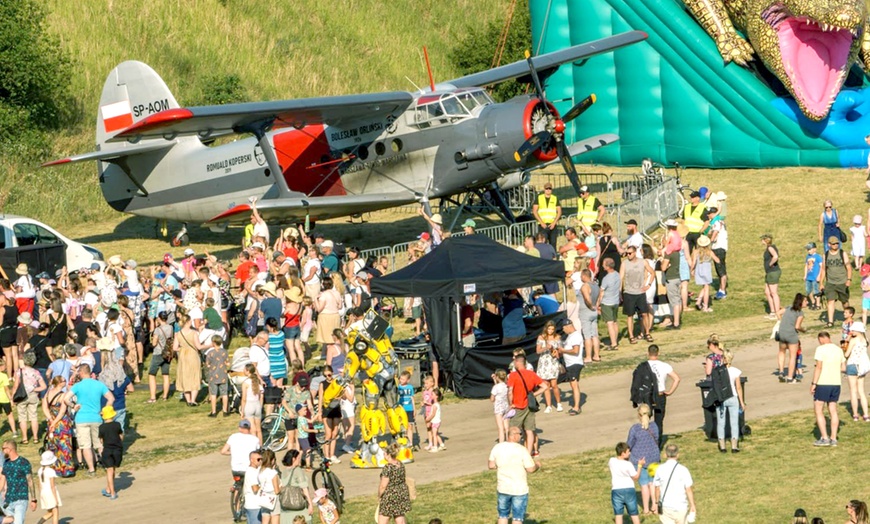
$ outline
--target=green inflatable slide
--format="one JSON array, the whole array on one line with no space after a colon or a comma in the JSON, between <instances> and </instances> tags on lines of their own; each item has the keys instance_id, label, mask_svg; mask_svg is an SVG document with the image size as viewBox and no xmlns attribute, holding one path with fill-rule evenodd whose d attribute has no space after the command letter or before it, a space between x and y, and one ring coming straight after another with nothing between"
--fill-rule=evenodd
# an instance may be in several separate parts
<instances>
[{"instance_id":1,"label":"green inflatable slide","mask_svg":"<svg viewBox=\"0 0 870 524\"><path fill-rule=\"evenodd\" d=\"M593 57L580 67L562 67L546 81L547 96L562 113L591 92L598 96L597 104L568 126L568 142L601 133L618 133L621 141L583 156L581 160L612 165L639 165L644 158L667 164L674 162L697 167L866 166L868 151L863 139L870 127L870 101L865 100L865 88L841 91L829 118L819 124L807 120L788 105L790 101L779 97L754 72L735 64L725 65L711 38L700 27L679 0L530 0L534 55L632 30L647 31L649 40L608 54Z\"/></svg>"}]
</instances>

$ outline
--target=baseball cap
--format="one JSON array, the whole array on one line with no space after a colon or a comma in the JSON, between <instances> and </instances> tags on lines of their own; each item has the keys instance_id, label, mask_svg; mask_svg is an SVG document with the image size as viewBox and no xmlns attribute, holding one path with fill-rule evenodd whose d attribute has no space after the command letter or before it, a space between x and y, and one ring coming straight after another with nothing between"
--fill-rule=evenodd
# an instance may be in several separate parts
<instances>
[{"instance_id":1,"label":"baseball cap","mask_svg":"<svg viewBox=\"0 0 870 524\"><path fill-rule=\"evenodd\" d=\"M816 248L817 246L815 242L808 242L810 243L806 244L805 249L809 250L812 249Z\"/></svg>"},{"instance_id":2,"label":"baseball cap","mask_svg":"<svg viewBox=\"0 0 870 524\"><path fill-rule=\"evenodd\" d=\"M422 232L418 237L419 239L428 240L431 238L429 233L427 232Z\"/></svg>"},{"instance_id":3,"label":"baseball cap","mask_svg":"<svg viewBox=\"0 0 870 524\"><path fill-rule=\"evenodd\" d=\"M188 256L196 254L195 253L195 252L192 248L188 248L184 250L184 256Z\"/></svg>"},{"instance_id":4,"label":"baseball cap","mask_svg":"<svg viewBox=\"0 0 870 524\"><path fill-rule=\"evenodd\" d=\"M669 219L663 223L667 227L677 227L678 225L678 223L673 219Z\"/></svg>"},{"instance_id":5,"label":"baseball cap","mask_svg":"<svg viewBox=\"0 0 870 524\"><path fill-rule=\"evenodd\" d=\"M276 260L281 257L286 255L282 252L283 251L278 250L274 252L272 256L273 260Z\"/></svg>"},{"instance_id":6,"label":"baseball cap","mask_svg":"<svg viewBox=\"0 0 870 524\"><path fill-rule=\"evenodd\" d=\"M638 224L636 220L635 219L631 219L625 222L626 225L633 225L637 226Z\"/></svg>"},{"instance_id":7,"label":"baseball cap","mask_svg":"<svg viewBox=\"0 0 870 524\"><path fill-rule=\"evenodd\" d=\"M585 193L589 192L589 189L587 185L584 185L580 187L580 191L581 193Z\"/></svg>"},{"instance_id":8,"label":"baseball cap","mask_svg":"<svg viewBox=\"0 0 870 524\"><path fill-rule=\"evenodd\" d=\"M692 191L690 194L690 198L700 198L701 196L699 192L697 191Z\"/></svg>"},{"instance_id":9,"label":"baseball cap","mask_svg":"<svg viewBox=\"0 0 870 524\"><path fill-rule=\"evenodd\" d=\"M321 232L316 232L311 235L312 238L325 238L323 233Z\"/></svg>"},{"instance_id":10,"label":"baseball cap","mask_svg":"<svg viewBox=\"0 0 870 524\"><path fill-rule=\"evenodd\" d=\"M251 428L251 424L248 420L244 419L239 422L238 427L240 428L249 429Z\"/></svg>"},{"instance_id":11,"label":"baseball cap","mask_svg":"<svg viewBox=\"0 0 870 524\"><path fill-rule=\"evenodd\" d=\"M369 273L365 271L361 271L355 274L357 278L365 281L369 279Z\"/></svg>"},{"instance_id":12,"label":"baseball cap","mask_svg":"<svg viewBox=\"0 0 870 524\"><path fill-rule=\"evenodd\" d=\"M552 183L548 181L549 182L545 182L543 187L545 188L543 189L552 189L553 187Z\"/></svg>"},{"instance_id":13,"label":"baseball cap","mask_svg":"<svg viewBox=\"0 0 870 524\"><path fill-rule=\"evenodd\" d=\"M252 248L256 248L261 250L265 250L265 246L262 242L256 241L258 242L254 242L251 246Z\"/></svg>"},{"instance_id":14,"label":"baseball cap","mask_svg":"<svg viewBox=\"0 0 870 524\"><path fill-rule=\"evenodd\" d=\"M468 227L475 228L476 226L476 222L472 219L467 219L462 225L461 227Z\"/></svg>"},{"instance_id":15,"label":"baseball cap","mask_svg":"<svg viewBox=\"0 0 870 524\"><path fill-rule=\"evenodd\" d=\"M326 240L320 245L324 248L333 248L334 246L334 242L330 240Z\"/></svg>"},{"instance_id":16,"label":"baseball cap","mask_svg":"<svg viewBox=\"0 0 870 524\"><path fill-rule=\"evenodd\" d=\"M569 319L567 318L563 318L558 322L557 327L564 327L569 325L573 327L573 322Z\"/></svg>"}]
</instances>

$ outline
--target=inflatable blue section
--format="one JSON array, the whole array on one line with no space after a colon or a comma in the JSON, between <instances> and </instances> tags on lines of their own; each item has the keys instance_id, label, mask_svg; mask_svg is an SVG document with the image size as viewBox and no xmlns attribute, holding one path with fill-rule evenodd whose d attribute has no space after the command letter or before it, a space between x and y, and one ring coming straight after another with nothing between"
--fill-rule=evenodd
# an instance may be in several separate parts
<instances>
[{"instance_id":1,"label":"inflatable blue section","mask_svg":"<svg viewBox=\"0 0 870 524\"><path fill-rule=\"evenodd\" d=\"M689 167L768 167L787 166L866 167L870 151L863 138L870 133L870 88L844 90L837 98L828 118L822 122L811 122L801 114L793 100L780 98L753 72L734 63L725 66L715 44L678 0L530 0L534 54L544 53L634 29L648 32L649 40L609 54L593 57L581 66L561 68L546 81L547 96L562 113L592 92L599 100L588 112L568 125L568 142L600 133L618 133L620 142L584 155L581 160L614 165L638 165L646 157L662 163L678 162Z\"/></svg>"}]
</instances>

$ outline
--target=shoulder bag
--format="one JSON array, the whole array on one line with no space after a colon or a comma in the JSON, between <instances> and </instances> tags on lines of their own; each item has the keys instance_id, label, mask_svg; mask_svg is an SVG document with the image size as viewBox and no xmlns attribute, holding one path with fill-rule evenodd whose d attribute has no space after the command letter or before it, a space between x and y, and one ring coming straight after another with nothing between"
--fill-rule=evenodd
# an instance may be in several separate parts
<instances>
[{"instance_id":1,"label":"shoulder bag","mask_svg":"<svg viewBox=\"0 0 870 524\"><path fill-rule=\"evenodd\" d=\"M660 500L658 502L658 514L661 515L663 514L663 501L667 491L669 487L670 482L676 469L679 465L678 461L672 470L667 483L665 489L662 493Z\"/></svg>"},{"instance_id":2,"label":"shoulder bag","mask_svg":"<svg viewBox=\"0 0 870 524\"><path fill-rule=\"evenodd\" d=\"M19 370L19 382L18 386L14 392L12 400L15 404L27 400L28 396L26 389L23 382L23 370Z\"/></svg>"},{"instance_id":3,"label":"shoulder bag","mask_svg":"<svg viewBox=\"0 0 870 524\"><path fill-rule=\"evenodd\" d=\"M540 408L539 404L533 392L530 392L525 382L521 372L518 369L517 372L519 376L527 393L528 410L532 412L539 412Z\"/></svg>"},{"instance_id":4,"label":"shoulder bag","mask_svg":"<svg viewBox=\"0 0 870 524\"><path fill-rule=\"evenodd\" d=\"M282 487L282 489L279 495L279 501L280 505L283 510L295 511L307 508L308 504L303 491L302 488L292 485L292 481L298 467L293 467L290 472L287 485Z\"/></svg>"}]
</instances>

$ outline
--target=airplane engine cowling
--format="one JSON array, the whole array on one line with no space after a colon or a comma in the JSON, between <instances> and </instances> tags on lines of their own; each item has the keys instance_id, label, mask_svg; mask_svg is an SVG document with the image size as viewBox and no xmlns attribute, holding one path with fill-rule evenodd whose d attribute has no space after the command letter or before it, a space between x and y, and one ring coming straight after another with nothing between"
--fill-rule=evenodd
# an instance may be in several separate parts
<instances>
[{"instance_id":1,"label":"airplane engine cowling","mask_svg":"<svg viewBox=\"0 0 870 524\"><path fill-rule=\"evenodd\" d=\"M468 161L480 160L500 153L500 147L496 144L490 143L488 144L478 144L472 147L466 148L463 153L464 159Z\"/></svg>"},{"instance_id":2,"label":"airplane engine cowling","mask_svg":"<svg viewBox=\"0 0 870 524\"><path fill-rule=\"evenodd\" d=\"M505 190L512 189L529 183L531 178L531 173L524 171L517 171L519 172L509 173L497 180L498 189Z\"/></svg>"}]
</instances>

